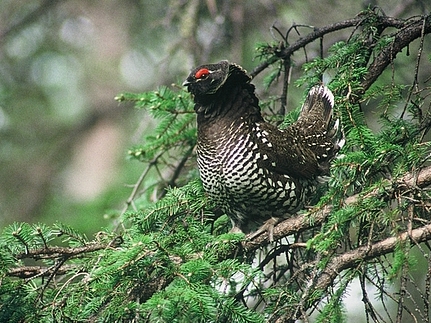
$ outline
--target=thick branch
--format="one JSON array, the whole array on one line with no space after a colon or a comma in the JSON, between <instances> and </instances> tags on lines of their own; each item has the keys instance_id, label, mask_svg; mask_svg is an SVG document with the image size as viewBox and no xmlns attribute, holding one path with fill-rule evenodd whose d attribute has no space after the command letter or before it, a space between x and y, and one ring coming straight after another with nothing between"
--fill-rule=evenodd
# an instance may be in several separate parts
<instances>
[{"instance_id":1,"label":"thick branch","mask_svg":"<svg viewBox=\"0 0 431 323\"><path fill-rule=\"evenodd\" d=\"M75 269L77 266L69 265L65 265L58 268L52 267L48 268L44 266L25 266L21 267L13 268L9 271L7 275L13 277L24 279L38 277L45 277L50 276L55 274L58 275L70 274L71 270Z\"/></svg>"},{"instance_id":2,"label":"thick branch","mask_svg":"<svg viewBox=\"0 0 431 323\"><path fill-rule=\"evenodd\" d=\"M70 248L66 247L59 247L53 246L48 248L29 250L29 252L19 254L15 257L18 259L22 259L29 258L37 260L42 259L49 259L64 258L62 259L72 258L84 254L104 249L110 245L104 244L90 244L85 246L79 247Z\"/></svg>"},{"instance_id":3,"label":"thick branch","mask_svg":"<svg viewBox=\"0 0 431 323\"><path fill-rule=\"evenodd\" d=\"M331 211L331 207L327 206L318 210L311 210L311 211L301 215L287 219L275 226L273 234L274 239L279 239L297 232L303 231L322 224ZM416 173L412 172L405 175L399 180L397 181L398 189L406 190L410 187L417 187L422 188L431 185L431 165L420 170ZM242 245L244 249L248 252L256 250L270 243L269 240L268 232L263 232L262 234L250 240L246 240ZM360 193L347 198L345 201L345 205L350 205L356 202L363 197ZM376 196L380 193L377 189L367 194L369 196ZM386 184L391 185L391 184L388 180Z\"/></svg>"},{"instance_id":4,"label":"thick branch","mask_svg":"<svg viewBox=\"0 0 431 323\"><path fill-rule=\"evenodd\" d=\"M359 26L367 17L367 15L359 15L358 17L335 23L319 28L315 28L314 31L299 39L291 45L282 49L281 51L255 68L250 74L253 78L269 66L281 59L288 59L295 52L303 48L308 44L330 33L348 28ZM378 20L377 24L381 27L389 27L402 28L406 23L404 20L398 19L392 17L376 16Z\"/></svg>"},{"instance_id":5,"label":"thick branch","mask_svg":"<svg viewBox=\"0 0 431 323\"><path fill-rule=\"evenodd\" d=\"M398 53L404 48L408 46L411 42L420 37L421 37L422 33L427 34L431 32L431 14L420 19L418 19L403 28L394 34L393 44L381 50L369 67L368 72L363 81L362 86L364 91L370 87L386 68L395 58Z\"/></svg>"},{"instance_id":6,"label":"thick branch","mask_svg":"<svg viewBox=\"0 0 431 323\"><path fill-rule=\"evenodd\" d=\"M344 253L332 259L320 275L314 287L319 290L325 290L332 285L335 279L341 271L357 266L359 262L371 259L393 252L398 243L406 241L410 239L416 243L420 243L431 239L431 224L410 231L412 233L404 232L395 237L391 237L369 245L360 247L349 252Z\"/></svg>"}]
</instances>

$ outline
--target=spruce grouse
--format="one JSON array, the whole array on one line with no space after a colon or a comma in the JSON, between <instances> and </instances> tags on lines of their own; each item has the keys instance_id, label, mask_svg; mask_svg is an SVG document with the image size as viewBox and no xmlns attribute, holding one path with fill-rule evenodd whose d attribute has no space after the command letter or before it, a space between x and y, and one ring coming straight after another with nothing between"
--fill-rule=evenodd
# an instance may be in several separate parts
<instances>
[{"instance_id":1,"label":"spruce grouse","mask_svg":"<svg viewBox=\"0 0 431 323\"><path fill-rule=\"evenodd\" d=\"M327 87L319 85L312 88L302 107L298 120L286 129L281 130L263 119L250 77L240 66L224 60L218 63L202 65L194 69L183 84L193 96L197 115L198 139L197 146L198 166L204 189L220 209L230 217L236 230L248 232L258 224L266 223L271 236L273 226L277 221L299 210L315 191L319 176L328 175L330 163L344 142L340 135L338 120L332 122L333 95Z\"/></svg>"}]
</instances>

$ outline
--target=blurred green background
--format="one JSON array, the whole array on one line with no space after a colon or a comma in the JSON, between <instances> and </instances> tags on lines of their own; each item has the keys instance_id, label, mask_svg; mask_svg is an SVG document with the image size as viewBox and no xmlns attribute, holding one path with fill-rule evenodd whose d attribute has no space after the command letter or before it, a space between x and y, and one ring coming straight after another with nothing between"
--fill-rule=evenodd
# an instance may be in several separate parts
<instances>
[{"instance_id":1,"label":"blurred green background","mask_svg":"<svg viewBox=\"0 0 431 323\"><path fill-rule=\"evenodd\" d=\"M258 65L255 48L257 43L277 43L280 39L272 25L284 32L294 23L315 26L321 26L353 17L368 6L370 2L353 0L291 1L250 0L162 1L114 0L92 1L66 0L58 1L0 0L0 227L18 221L51 223L59 220L91 235L111 223L109 215L116 214L124 207L126 200L145 165L127 158L127 148L137 144L154 123L145 112L136 110L130 105L117 103L113 98L122 91L139 92L156 89L160 85L180 84L191 68L198 64L226 59L239 63L249 70ZM394 1L373 1L389 16L408 17L430 11L429 0L418 1L414 0ZM291 80L298 78L304 57L297 56ZM325 46L348 37L351 31L335 33ZM292 91L289 102L297 103L303 90ZM307 54L310 59L319 53L311 45ZM299 29L303 36L312 29L303 27ZM300 36L293 33L293 41ZM254 82L259 86L259 79Z\"/></svg>"}]
</instances>

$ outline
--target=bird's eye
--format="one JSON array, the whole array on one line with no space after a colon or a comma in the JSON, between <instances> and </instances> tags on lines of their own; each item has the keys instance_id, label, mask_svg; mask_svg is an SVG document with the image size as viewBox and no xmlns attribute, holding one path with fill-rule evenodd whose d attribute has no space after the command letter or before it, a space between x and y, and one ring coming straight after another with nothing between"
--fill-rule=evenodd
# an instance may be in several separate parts
<instances>
[{"instance_id":1,"label":"bird's eye","mask_svg":"<svg viewBox=\"0 0 431 323\"><path fill-rule=\"evenodd\" d=\"M210 73L209 69L203 68L199 70L195 73L195 78L198 79L202 79L209 75Z\"/></svg>"}]
</instances>

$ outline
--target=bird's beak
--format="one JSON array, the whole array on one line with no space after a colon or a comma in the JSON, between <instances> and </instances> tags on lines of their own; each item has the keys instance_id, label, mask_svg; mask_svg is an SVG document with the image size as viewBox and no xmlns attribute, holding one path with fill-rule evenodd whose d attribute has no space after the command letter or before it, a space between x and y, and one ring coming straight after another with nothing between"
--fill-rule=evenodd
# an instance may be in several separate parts
<instances>
[{"instance_id":1,"label":"bird's beak","mask_svg":"<svg viewBox=\"0 0 431 323\"><path fill-rule=\"evenodd\" d=\"M187 80L185 80L182 84L182 86L187 86L192 83Z\"/></svg>"}]
</instances>

